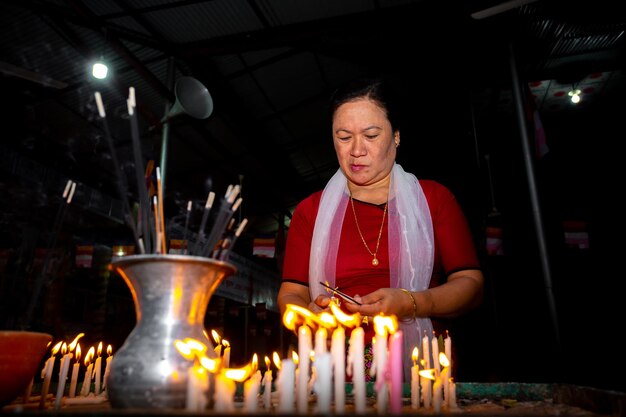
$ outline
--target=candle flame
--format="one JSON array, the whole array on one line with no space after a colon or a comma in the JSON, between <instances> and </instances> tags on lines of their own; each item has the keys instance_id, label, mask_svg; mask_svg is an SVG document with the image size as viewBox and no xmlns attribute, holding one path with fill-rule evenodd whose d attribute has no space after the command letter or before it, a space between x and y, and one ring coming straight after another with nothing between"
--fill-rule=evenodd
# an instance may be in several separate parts
<instances>
[{"instance_id":1,"label":"candle flame","mask_svg":"<svg viewBox=\"0 0 626 417\"><path fill-rule=\"evenodd\" d=\"M277 369L280 370L281 368L281 360L277 352L273 352L273 361Z\"/></svg>"},{"instance_id":2,"label":"candle flame","mask_svg":"<svg viewBox=\"0 0 626 417\"><path fill-rule=\"evenodd\" d=\"M416 347L415 346L412 352L412 356L413 364L415 365L417 364L417 360L419 355L419 349Z\"/></svg>"},{"instance_id":3,"label":"candle flame","mask_svg":"<svg viewBox=\"0 0 626 417\"><path fill-rule=\"evenodd\" d=\"M332 313L339 323L344 326L351 327L357 327L361 322L361 317L360 313L356 313L351 315L347 314L341 310L339 306L334 303L330 303L330 308Z\"/></svg>"},{"instance_id":4,"label":"candle flame","mask_svg":"<svg viewBox=\"0 0 626 417\"><path fill-rule=\"evenodd\" d=\"M81 332L81 333L78 334L73 341L69 344L70 352L74 350L76 347L80 338L84 336L86 334Z\"/></svg>"},{"instance_id":5,"label":"candle flame","mask_svg":"<svg viewBox=\"0 0 626 417\"><path fill-rule=\"evenodd\" d=\"M62 348L61 351L62 355L66 355L67 353L67 345L64 341L62 344Z\"/></svg>"},{"instance_id":6,"label":"candle flame","mask_svg":"<svg viewBox=\"0 0 626 417\"><path fill-rule=\"evenodd\" d=\"M225 339L222 339L222 342L221 342L224 347L230 347L230 343Z\"/></svg>"},{"instance_id":7,"label":"candle flame","mask_svg":"<svg viewBox=\"0 0 626 417\"><path fill-rule=\"evenodd\" d=\"M337 327L337 319L331 314L327 312L321 312L318 317L319 317L319 321L320 325L325 327L328 328L332 328Z\"/></svg>"},{"instance_id":8,"label":"candle flame","mask_svg":"<svg viewBox=\"0 0 626 417\"><path fill-rule=\"evenodd\" d=\"M86 354L84 362L87 367L95 355L95 348L92 346L91 346Z\"/></svg>"},{"instance_id":9,"label":"candle flame","mask_svg":"<svg viewBox=\"0 0 626 417\"><path fill-rule=\"evenodd\" d=\"M444 367L448 367L450 364L449 360L445 353L444 352L440 352L439 355L439 361L440 365Z\"/></svg>"},{"instance_id":10,"label":"candle flame","mask_svg":"<svg viewBox=\"0 0 626 417\"><path fill-rule=\"evenodd\" d=\"M389 334L393 334L397 329L397 321L395 315L387 316L382 314L373 317L374 323L375 333L380 336L386 336L389 332Z\"/></svg>"},{"instance_id":11,"label":"candle flame","mask_svg":"<svg viewBox=\"0 0 626 417\"><path fill-rule=\"evenodd\" d=\"M298 352L292 351L292 358L295 364L298 365L299 363L299 357L297 353Z\"/></svg>"},{"instance_id":12,"label":"candle flame","mask_svg":"<svg viewBox=\"0 0 626 417\"><path fill-rule=\"evenodd\" d=\"M252 359L252 364L255 370L258 369L258 355L255 353L254 352Z\"/></svg>"},{"instance_id":13,"label":"candle flame","mask_svg":"<svg viewBox=\"0 0 626 417\"><path fill-rule=\"evenodd\" d=\"M214 341L218 344L220 344L221 338L217 331L213 330L211 330L211 334L213 338Z\"/></svg>"},{"instance_id":14,"label":"candle flame","mask_svg":"<svg viewBox=\"0 0 626 417\"><path fill-rule=\"evenodd\" d=\"M187 343L181 340L175 340L174 343L175 346L178 351L184 358L188 360L192 360L195 356L194 352L192 350L187 344Z\"/></svg>"},{"instance_id":15,"label":"candle flame","mask_svg":"<svg viewBox=\"0 0 626 417\"><path fill-rule=\"evenodd\" d=\"M269 357L267 356L265 356L264 359L266 366L266 367L269 371L271 363L271 362Z\"/></svg>"},{"instance_id":16,"label":"candle flame","mask_svg":"<svg viewBox=\"0 0 626 417\"><path fill-rule=\"evenodd\" d=\"M304 307L299 306L294 304L287 304L285 312L283 316L283 322L285 326L290 330L295 330L298 324L304 323L312 327L315 326L323 325L321 319L311 311Z\"/></svg>"},{"instance_id":17,"label":"candle flame","mask_svg":"<svg viewBox=\"0 0 626 417\"><path fill-rule=\"evenodd\" d=\"M227 378L235 381L240 382L244 381L249 378L252 373L253 373L251 365L247 365L242 368L227 368L222 371L222 374Z\"/></svg>"},{"instance_id":18,"label":"candle flame","mask_svg":"<svg viewBox=\"0 0 626 417\"><path fill-rule=\"evenodd\" d=\"M435 380L435 370L433 369L427 369L419 371L419 375L426 378L433 380Z\"/></svg>"},{"instance_id":19,"label":"candle flame","mask_svg":"<svg viewBox=\"0 0 626 417\"><path fill-rule=\"evenodd\" d=\"M110 343L107 347L106 353L107 351L107 356L111 356L112 354L112 346Z\"/></svg>"},{"instance_id":20,"label":"candle flame","mask_svg":"<svg viewBox=\"0 0 626 417\"><path fill-rule=\"evenodd\" d=\"M103 345L102 341L100 341L97 348L97 355L99 358L102 354Z\"/></svg>"},{"instance_id":21,"label":"candle flame","mask_svg":"<svg viewBox=\"0 0 626 417\"><path fill-rule=\"evenodd\" d=\"M57 354L61 348L63 343L62 341L60 342L59 342L52 348L51 352L51 356L53 356Z\"/></svg>"},{"instance_id":22,"label":"candle flame","mask_svg":"<svg viewBox=\"0 0 626 417\"><path fill-rule=\"evenodd\" d=\"M76 348L76 362L80 362L81 354L81 348L79 343L77 343Z\"/></svg>"},{"instance_id":23,"label":"candle flame","mask_svg":"<svg viewBox=\"0 0 626 417\"><path fill-rule=\"evenodd\" d=\"M203 355L199 358L199 362L202 367L206 369L210 372L212 373L216 373L219 369L221 361L219 358L215 359L208 358L208 357Z\"/></svg>"}]
</instances>

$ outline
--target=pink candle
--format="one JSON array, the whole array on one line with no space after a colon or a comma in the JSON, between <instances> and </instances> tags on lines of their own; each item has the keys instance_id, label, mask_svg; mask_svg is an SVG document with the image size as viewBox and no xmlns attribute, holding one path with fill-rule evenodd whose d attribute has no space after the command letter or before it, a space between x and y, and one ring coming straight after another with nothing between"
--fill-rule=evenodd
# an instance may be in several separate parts
<instances>
[{"instance_id":1,"label":"pink candle","mask_svg":"<svg viewBox=\"0 0 626 417\"><path fill-rule=\"evenodd\" d=\"M332 364L334 379L334 391L335 413L338 414L345 412L345 330L340 326L333 331L331 343Z\"/></svg>"},{"instance_id":2,"label":"pink candle","mask_svg":"<svg viewBox=\"0 0 626 417\"><path fill-rule=\"evenodd\" d=\"M390 395L390 410L392 414L400 414L402 410L403 380L403 363L402 359L403 353L403 334L400 329L390 336L389 347Z\"/></svg>"}]
</instances>

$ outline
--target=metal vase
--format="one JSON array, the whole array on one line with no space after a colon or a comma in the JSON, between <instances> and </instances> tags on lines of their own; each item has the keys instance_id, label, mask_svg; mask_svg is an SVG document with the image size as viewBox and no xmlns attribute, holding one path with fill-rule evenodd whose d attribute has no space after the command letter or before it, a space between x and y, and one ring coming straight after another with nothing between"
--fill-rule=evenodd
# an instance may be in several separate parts
<instances>
[{"instance_id":1,"label":"metal vase","mask_svg":"<svg viewBox=\"0 0 626 417\"><path fill-rule=\"evenodd\" d=\"M122 276L131 291L136 311L136 325L111 361L109 373L106 383L110 403L113 408L161 408L184 409L186 400L187 370L192 364L179 353L174 344L176 339L194 338L206 344L209 348L206 354L215 357L212 343L205 334L204 320L207 307L211 297L222 281L236 272L236 268L228 263L203 257L180 255L136 255L124 257L112 262L112 269Z\"/></svg>"}]
</instances>

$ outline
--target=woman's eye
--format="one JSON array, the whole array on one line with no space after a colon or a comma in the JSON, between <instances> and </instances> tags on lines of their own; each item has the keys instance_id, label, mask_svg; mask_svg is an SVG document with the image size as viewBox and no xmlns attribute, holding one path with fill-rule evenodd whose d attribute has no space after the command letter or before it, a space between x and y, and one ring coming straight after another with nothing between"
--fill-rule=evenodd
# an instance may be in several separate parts
<instances>
[{"instance_id":1,"label":"woman's eye","mask_svg":"<svg viewBox=\"0 0 626 417\"><path fill-rule=\"evenodd\" d=\"M366 138L372 140L377 138L379 136L377 135L366 135Z\"/></svg>"},{"instance_id":2,"label":"woman's eye","mask_svg":"<svg viewBox=\"0 0 626 417\"><path fill-rule=\"evenodd\" d=\"M344 136L346 137L337 137L338 140L342 141L346 141L350 139L350 137L348 136Z\"/></svg>"}]
</instances>

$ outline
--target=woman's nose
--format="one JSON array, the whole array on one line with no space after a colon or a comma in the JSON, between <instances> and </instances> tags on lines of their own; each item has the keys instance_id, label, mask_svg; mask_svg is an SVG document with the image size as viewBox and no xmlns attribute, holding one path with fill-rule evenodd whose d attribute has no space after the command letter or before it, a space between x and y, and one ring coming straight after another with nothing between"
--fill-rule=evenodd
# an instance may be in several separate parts
<instances>
[{"instance_id":1,"label":"woman's nose","mask_svg":"<svg viewBox=\"0 0 626 417\"><path fill-rule=\"evenodd\" d=\"M365 155L367 152L365 145L363 140L357 138L353 141L351 149L351 155L356 157Z\"/></svg>"}]
</instances>

